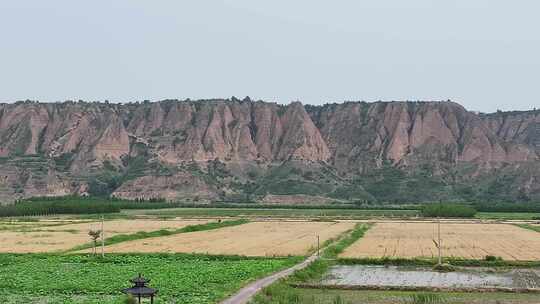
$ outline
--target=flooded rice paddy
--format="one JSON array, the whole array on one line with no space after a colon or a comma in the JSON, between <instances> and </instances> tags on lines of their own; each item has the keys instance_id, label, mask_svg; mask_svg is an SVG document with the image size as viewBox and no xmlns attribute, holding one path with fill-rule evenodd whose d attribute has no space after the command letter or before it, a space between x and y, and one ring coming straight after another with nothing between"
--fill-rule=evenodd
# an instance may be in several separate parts
<instances>
[{"instance_id":1,"label":"flooded rice paddy","mask_svg":"<svg viewBox=\"0 0 540 304\"><path fill-rule=\"evenodd\" d=\"M523 269L501 270L464 268L454 272L444 273L435 272L429 268L397 266L378 266L356 265L348 266L342 265L332 267L321 283L325 285L341 287L350 286L381 287L418 288L463 289L491 289L495 288L506 289L538 289L540 292L540 269Z\"/></svg>"}]
</instances>

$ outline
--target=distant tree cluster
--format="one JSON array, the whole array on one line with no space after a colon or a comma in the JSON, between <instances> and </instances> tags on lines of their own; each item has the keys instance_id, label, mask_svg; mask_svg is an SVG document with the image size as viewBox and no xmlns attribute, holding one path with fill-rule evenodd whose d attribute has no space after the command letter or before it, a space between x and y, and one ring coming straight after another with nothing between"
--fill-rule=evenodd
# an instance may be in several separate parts
<instances>
[{"instance_id":1,"label":"distant tree cluster","mask_svg":"<svg viewBox=\"0 0 540 304\"><path fill-rule=\"evenodd\" d=\"M153 209L168 208L176 204L166 202L162 199L156 198L157 199L131 201L112 198L108 199L96 197L65 196L63 197L42 197L29 199L17 202L11 205L0 206L0 217L29 216L37 216L61 214L94 214L115 213L119 212L123 209Z\"/></svg>"},{"instance_id":2,"label":"distant tree cluster","mask_svg":"<svg viewBox=\"0 0 540 304\"><path fill-rule=\"evenodd\" d=\"M439 204L433 203L435 204L424 205L421 210L422 215L425 217L434 217L457 218L471 218L475 216L477 211L473 207L468 205L456 204Z\"/></svg>"}]
</instances>

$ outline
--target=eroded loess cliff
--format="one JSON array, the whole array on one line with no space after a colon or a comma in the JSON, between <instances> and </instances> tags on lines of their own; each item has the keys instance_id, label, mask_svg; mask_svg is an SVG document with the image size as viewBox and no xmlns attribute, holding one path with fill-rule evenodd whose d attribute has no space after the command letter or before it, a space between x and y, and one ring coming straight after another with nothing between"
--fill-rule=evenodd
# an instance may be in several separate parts
<instances>
[{"instance_id":1,"label":"eroded loess cliff","mask_svg":"<svg viewBox=\"0 0 540 304\"><path fill-rule=\"evenodd\" d=\"M396 200L473 199L482 193L505 199L540 199L538 160L538 150L540 139L540 116L538 112L518 112L477 115L452 102L351 102L318 106L304 106L297 101L285 106L267 102L235 99L231 100L188 101L169 100L152 103L111 104L78 102L52 103L21 102L13 104L0 104L0 201L11 201L18 198L40 195L63 195L71 193L117 196L127 198L160 198L204 201L215 200L268 200L272 197L298 197L309 195L337 200ZM414 193L415 184L429 182L436 192ZM499 182L510 186L503 196L489 189ZM489 180L471 189L470 180ZM388 198L387 191L395 193Z\"/></svg>"}]
</instances>

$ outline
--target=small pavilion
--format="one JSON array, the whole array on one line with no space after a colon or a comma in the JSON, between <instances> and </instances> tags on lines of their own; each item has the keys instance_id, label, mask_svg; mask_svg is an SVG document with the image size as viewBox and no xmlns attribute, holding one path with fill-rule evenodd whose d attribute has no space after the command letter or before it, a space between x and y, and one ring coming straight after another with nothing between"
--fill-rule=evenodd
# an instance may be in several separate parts
<instances>
[{"instance_id":1,"label":"small pavilion","mask_svg":"<svg viewBox=\"0 0 540 304\"><path fill-rule=\"evenodd\" d=\"M150 298L150 303L153 304L154 300L157 290L146 286L150 281L149 279L145 279L139 272L139 276L132 279L129 281L135 285L130 288L123 289L122 292L133 296L138 299L138 303L141 304L141 298Z\"/></svg>"}]
</instances>

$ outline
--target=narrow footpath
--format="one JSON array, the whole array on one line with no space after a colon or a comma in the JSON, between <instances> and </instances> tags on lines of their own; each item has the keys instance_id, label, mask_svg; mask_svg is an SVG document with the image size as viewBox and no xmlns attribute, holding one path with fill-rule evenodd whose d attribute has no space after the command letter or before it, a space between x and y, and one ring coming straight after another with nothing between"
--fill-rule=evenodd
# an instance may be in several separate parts
<instances>
[{"instance_id":1,"label":"narrow footpath","mask_svg":"<svg viewBox=\"0 0 540 304\"><path fill-rule=\"evenodd\" d=\"M319 258L319 256L315 253L302 262L294 266L258 280L239 290L236 294L225 300L220 303L223 304L245 304L249 302L255 294L256 294L262 289L270 285L279 279L284 278L290 275L296 271L302 269L306 267Z\"/></svg>"}]
</instances>

